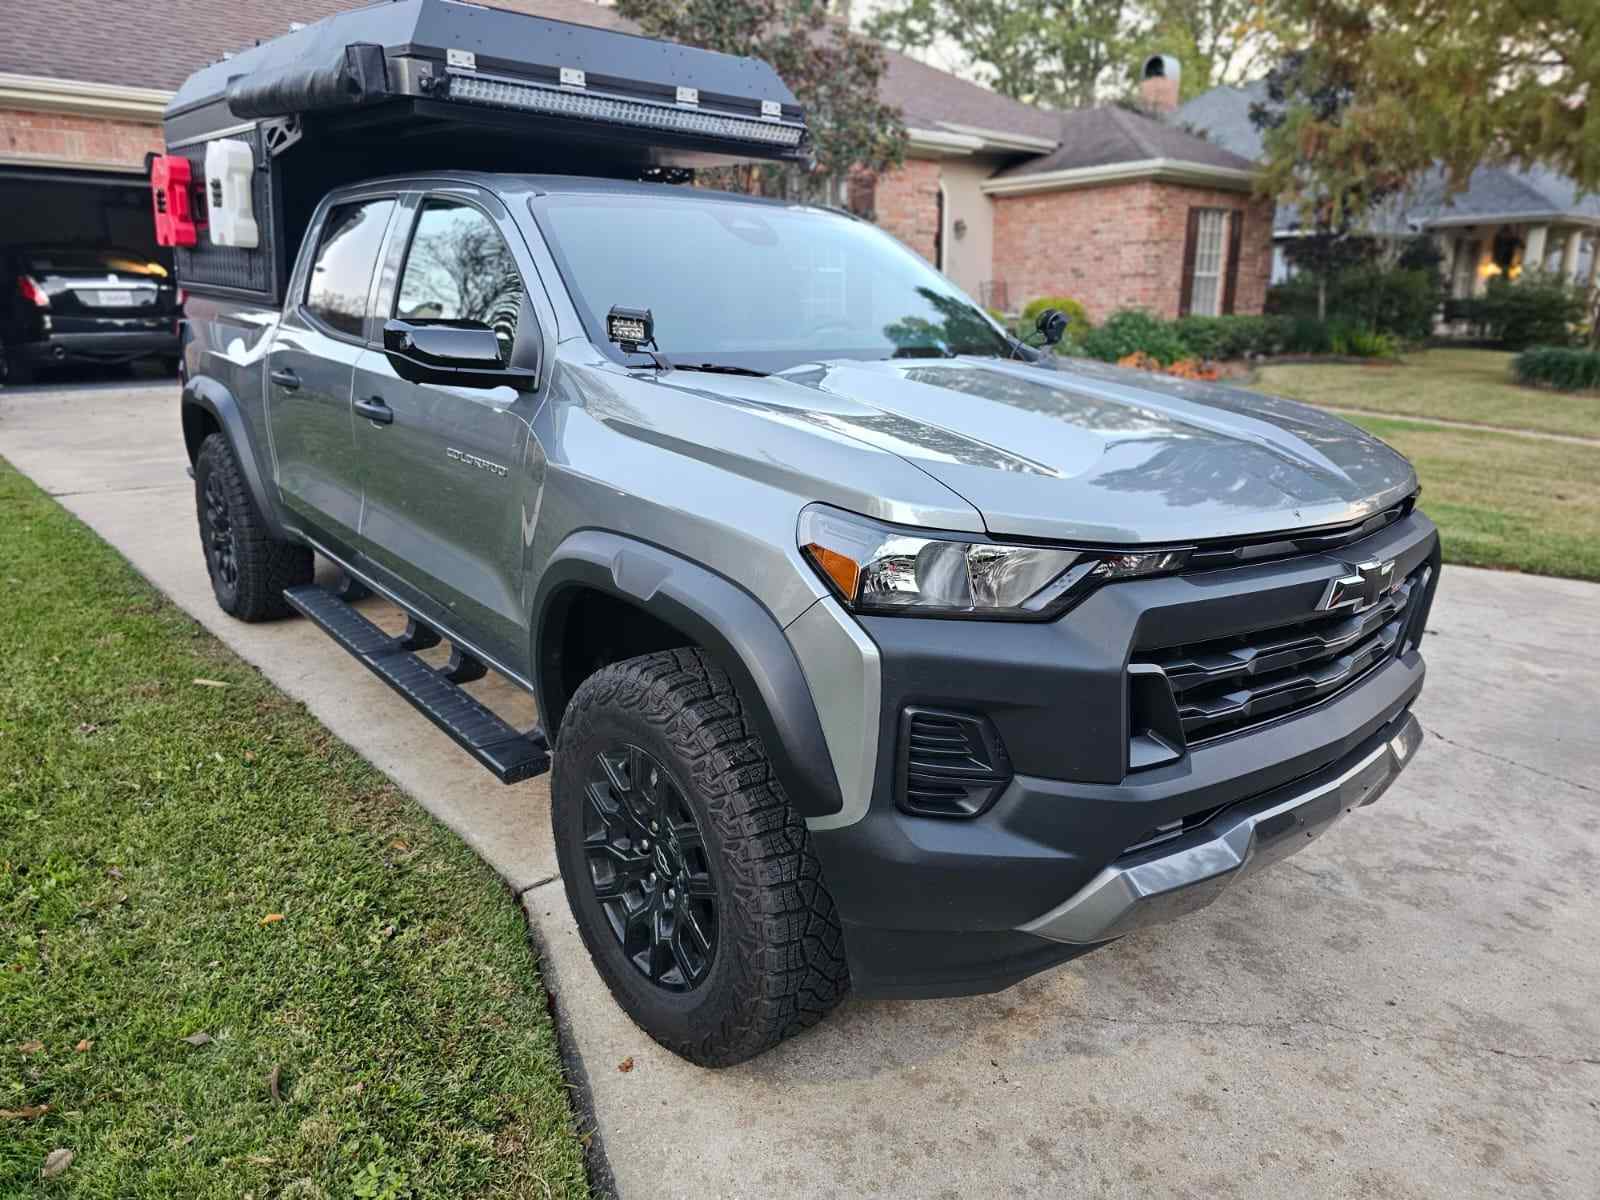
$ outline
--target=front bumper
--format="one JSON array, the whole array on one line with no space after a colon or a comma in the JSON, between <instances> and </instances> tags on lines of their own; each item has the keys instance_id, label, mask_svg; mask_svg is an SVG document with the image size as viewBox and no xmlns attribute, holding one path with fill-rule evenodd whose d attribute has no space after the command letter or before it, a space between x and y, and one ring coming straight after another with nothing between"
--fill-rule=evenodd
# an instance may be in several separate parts
<instances>
[{"instance_id":1,"label":"front bumper","mask_svg":"<svg viewBox=\"0 0 1600 1200\"><path fill-rule=\"evenodd\" d=\"M1139 927L1209 901L1243 870L1278 858L1345 809L1352 790L1385 787L1416 745L1410 711L1426 677L1418 643L1438 576L1438 539L1432 522L1417 514L1339 552L1104 587L1059 621L1032 624L879 617L858 621L878 655L869 791L843 819L813 822L810 837L842 921L854 988L861 994L905 997L958 995L997 990ZM1386 661L1328 698L1239 731L1191 744L1174 760L1147 766L1132 759L1130 661L1141 644L1171 645L1304 618L1351 560L1394 559L1399 578L1428 570L1415 631ZM967 819L915 815L899 805L900 715L912 705L985 716L1008 751L1012 777L986 809ZM1164 888L1158 867L1134 868L1213 841L1221 844L1188 856ZM836 689L826 708L850 714L847 695ZM1288 819L1272 811L1286 802L1303 811ZM831 663L810 647L801 661Z\"/></svg>"},{"instance_id":2,"label":"front bumper","mask_svg":"<svg viewBox=\"0 0 1600 1200\"><path fill-rule=\"evenodd\" d=\"M1296 852L1347 813L1375 802L1398 776L1421 745L1423 730L1408 711L1385 734L1377 746L1348 768L1342 765L1332 777L1299 783L1249 803L1224 810L1180 840L1130 855L1106 868L1064 902L1023 926L1022 931L1059 942L1089 946L1180 917L1209 905L1236 880Z\"/></svg>"}]
</instances>

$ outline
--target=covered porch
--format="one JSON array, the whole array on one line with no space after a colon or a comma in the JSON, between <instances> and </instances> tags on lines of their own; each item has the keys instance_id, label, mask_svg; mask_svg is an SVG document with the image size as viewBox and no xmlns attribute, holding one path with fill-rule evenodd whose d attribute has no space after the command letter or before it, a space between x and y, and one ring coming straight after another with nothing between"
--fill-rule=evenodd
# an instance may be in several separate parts
<instances>
[{"instance_id":1,"label":"covered porch","mask_svg":"<svg viewBox=\"0 0 1600 1200\"><path fill-rule=\"evenodd\" d=\"M1519 219L1502 221L1468 218L1457 221L1446 218L1428 223L1443 255L1442 267L1448 282L1450 299L1464 299L1484 294L1490 280L1498 276L1514 279L1531 270L1558 277L1592 292L1600 283L1600 219L1564 217L1557 219Z\"/></svg>"}]
</instances>

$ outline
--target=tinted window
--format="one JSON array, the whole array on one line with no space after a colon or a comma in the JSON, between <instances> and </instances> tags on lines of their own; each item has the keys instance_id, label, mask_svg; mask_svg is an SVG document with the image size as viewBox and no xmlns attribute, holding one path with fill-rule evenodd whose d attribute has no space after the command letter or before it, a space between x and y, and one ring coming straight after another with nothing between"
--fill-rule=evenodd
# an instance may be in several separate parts
<instances>
[{"instance_id":1,"label":"tinted window","mask_svg":"<svg viewBox=\"0 0 1600 1200\"><path fill-rule=\"evenodd\" d=\"M168 268L147 254L112 248L63 248L30 250L23 256L25 266L29 273L44 275L55 274L131 274L162 280L169 276Z\"/></svg>"},{"instance_id":2,"label":"tinted window","mask_svg":"<svg viewBox=\"0 0 1600 1200\"><path fill-rule=\"evenodd\" d=\"M402 276L394 315L411 320L474 321L490 326L498 337L503 358L509 360L523 294L522 282L513 256L494 224L478 208L448 200L428 200L421 211Z\"/></svg>"},{"instance_id":3,"label":"tinted window","mask_svg":"<svg viewBox=\"0 0 1600 1200\"><path fill-rule=\"evenodd\" d=\"M329 327L356 336L362 336L370 286L377 257L394 203L390 198L340 205L331 209L324 224L307 288L305 307Z\"/></svg>"},{"instance_id":4,"label":"tinted window","mask_svg":"<svg viewBox=\"0 0 1600 1200\"><path fill-rule=\"evenodd\" d=\"M1010 356L1013 346L972 300L920 258L866 223L813 208L739 202L686 190L661 189L659 195L554 195L538 202L535 212L593 340L615 354L605 341L604 317L613 305L652 310L656 342L668 358L688 364L711 361L770 371L830 358L885 359L963 355Z\"/></svg>"}]
</instances>

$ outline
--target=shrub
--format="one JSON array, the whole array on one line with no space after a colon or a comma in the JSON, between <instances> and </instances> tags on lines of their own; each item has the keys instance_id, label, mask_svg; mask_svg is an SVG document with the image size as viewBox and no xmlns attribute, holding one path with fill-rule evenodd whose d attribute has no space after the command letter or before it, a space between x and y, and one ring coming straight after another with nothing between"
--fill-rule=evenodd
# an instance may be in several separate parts
<instances>
[{"instance_id":1,"label":"shrub","mask_svg":"<svg viewBox=\"0 0 1600 1200\"><path fill-rule=\"evenodd\" d=\"M1484 295L1467 308L1466 318L1482 328L1486 336L1507 349L1518 350L1531 346L1560 347L1570 345L1574 337L1574 328L1584 321L1586 313L1585 293L1558 276L1528 272L1513 280L1497 277L1490 280Z\"/></svg>"},{"instance_id":2,"label":"shrub","mask_svg":"<svg viewBox=\"0 0 1600 1200\"><path fill-rule=\"evenodd\" d=\"M1524 350L1513 361L1512 368L1515 379L1524 385L1549 387L1561 391L1600 390L1600 351L1556 346L1540 346Z\"/></svg>"},{"instance_id":3,"label":"shrub","mask_svg":"<svg viewBox=\"0 0 1600 1200\"><path fill-rule=\"evenodd\" d=\"M1117 362L1135 353L1143 352L1164 366L1189 355L1173 324L1161 320L1141 310L1122 310L1115 313L1100 326L1089 330L1077 340L1077 347L1085 356L1109 362Z\"/></svg>"},{"instance_id":4,"label":"shrub","mask_svg":"<svg viewBox=\"0 0 1600 1200\"><path fill-rule=\"evenodd\" d=\"M1243 358L1250 355L1269 355L1281 352L1290 322L1282 317L1247 315L1225 315L1221 316L1187 316L1174 321L1173 328L1188 354L1201 359L1224 360Z\"/></svg>"},{"instance_id":5,"label":"shrub","mask_svg":"<svg viewBox=\"0 0 1600 1200\"><path fill-rule=\"evenodd\" d=\"M1342 272L1329 282L1327 297L1328 319L1370 328L1409 341L1421 341L1430 336L1444 290L1437 270L1425 267L1387 270L1374 266L1359 266ZM1301 275L1269 288L1267 311L1298 318L1316 318L1318 302L1318 282L1310 275Z\"/></svg>"},{"instance_id":6,"label":"shrub","mask_svg":"<svg viewBox=\"0 0 1600 1200\"><path fill-rule=\"evenodd\" d=\"M1311 316L1294 317L1287 328L1283 344L1284 351L1297 354L1325 354L1333 352L1333 345L1328 324Z\"/></svg>"},{"instance_id":7,"label":"shrub","mask_svg":"<svg viewBox=\"0 0 1600 1200\"><path fill-rule=\"evenodd\" d=\"M1021 313L1021 327L1026 332L1034 331L1038 316L1047 309L1056 308L1068 317L1068 326L1064 341L1076 341L1092 327L1085 308L1081 302L1066 296L1046 296L1034 299L1026 304Z\"/></svg>"}]
</instances>

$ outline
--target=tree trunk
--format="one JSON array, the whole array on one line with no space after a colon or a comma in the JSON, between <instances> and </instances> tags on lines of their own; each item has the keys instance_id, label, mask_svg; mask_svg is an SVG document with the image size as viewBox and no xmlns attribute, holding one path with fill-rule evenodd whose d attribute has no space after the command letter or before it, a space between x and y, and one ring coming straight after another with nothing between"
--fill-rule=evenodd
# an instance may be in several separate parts
<instances>
[{"instance_id":1,"label":"tree trunk","mask_svg":"<svg viewBox=\"0 0 1600 1200\"><path fill-rule=\"evenodd\" d=\"M1328 283L1326 274L1320 274L1318 278L1317 307L1318 321L1326 321L1327 313L1327 293Z\"/></svg>"}]
</instances>

